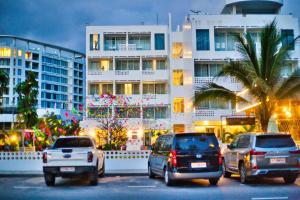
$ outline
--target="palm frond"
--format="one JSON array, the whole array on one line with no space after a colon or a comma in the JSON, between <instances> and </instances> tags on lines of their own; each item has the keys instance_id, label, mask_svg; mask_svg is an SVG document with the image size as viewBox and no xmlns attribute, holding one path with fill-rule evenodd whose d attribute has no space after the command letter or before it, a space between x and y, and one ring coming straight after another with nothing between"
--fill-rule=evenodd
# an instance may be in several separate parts
<instances>
[{"instance_id":1,"label":"palm frond","mask_svg":"<svg viewBox=\"0 0 300 200\"><path fill-rule=\"evenodd\" d=\"M234 103L237 102L247 102L247 100L241 97L236 95L236 93L226 88L215 83L210 83L206 85L205 85L202 87L197 88L197 92L195 93L194 104L196 106L200 105L203 102L209 100L221 99L225 101L230 101Z\"/></svg>"},{"instance_id":2,"label":"palm frond","mask_svg":"<svg viewBox=\"0 0 300 200\"><path fill-rule=\"evenodd\" d=\"M292 97L299 95L298 92L300 92L300 69L296 69L289 77L281 82L279 86L277 86L278 88L275 92L275 96L279 99L284 99Z\"/></svg>"}]
</instances>

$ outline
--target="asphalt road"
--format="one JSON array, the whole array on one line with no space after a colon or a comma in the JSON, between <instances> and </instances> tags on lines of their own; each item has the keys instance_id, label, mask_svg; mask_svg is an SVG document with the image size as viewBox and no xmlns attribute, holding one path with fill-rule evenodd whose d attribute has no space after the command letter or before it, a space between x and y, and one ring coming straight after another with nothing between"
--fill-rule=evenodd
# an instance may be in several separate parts
<instances>
[{"instance_id":1,"label":"asphalt road","mask_svg":"<svg viewBox=\"0 0 300 200\"><path fill-rule=\"evenodd\" d=\"M89 186L88 181L83 180L65 179L57 178L55 187L47 187L44 182L43 177L0 177L0 200L7 200L15 199L24 200L42 200L46 199L61 200L68 199L72 200L81 199L83 200L96 199L102 200L107 199L114 200L127 199L136 199L140 200L149 199L155 200L159 199L166 200L184 199L189 200L195 199L200 200L216 200L220 199L237 200L290 200L300 200L300 179L298 179L296 184L290 185L285 185L281 179L264 179L253 182L248 185L244 185L240 184L237 177L229 179L222 178L217 187L210 186L206 180L195 180L182 182L172 187L165 186L162 179L150 179L146 176L110 176L103 178L99 178L99 182L97 186Z\"/></svg>"}]
</instances>

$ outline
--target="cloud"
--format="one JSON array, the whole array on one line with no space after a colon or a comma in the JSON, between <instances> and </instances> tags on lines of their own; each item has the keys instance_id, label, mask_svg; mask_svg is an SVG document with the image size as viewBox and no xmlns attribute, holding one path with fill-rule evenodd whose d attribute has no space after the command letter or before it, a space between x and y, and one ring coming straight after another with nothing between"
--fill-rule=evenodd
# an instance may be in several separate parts
<instances>
[{"instance_id":1,"label":"cloud","mask_svg":"<svg viewBox=\"0 0 300 200\"><path fill-rule=\"evenodd\" d=\"M158 14L158 20L160 24L168 24L168 13L172 12L172 24L174 28L183 22L186 15L190 9L199 10L203 13L216 14L222 10L225 0L50 0L13 0L15 1L0 0L0 34L10 34L50 43L85 52L85 25L120 25L145 24L156 24L156 19ZM286 0L284 8L281 10L286 14L292 12L299 18L300 13L296 12L300 9L299 0Z\"/></svg>"}]
</instances>

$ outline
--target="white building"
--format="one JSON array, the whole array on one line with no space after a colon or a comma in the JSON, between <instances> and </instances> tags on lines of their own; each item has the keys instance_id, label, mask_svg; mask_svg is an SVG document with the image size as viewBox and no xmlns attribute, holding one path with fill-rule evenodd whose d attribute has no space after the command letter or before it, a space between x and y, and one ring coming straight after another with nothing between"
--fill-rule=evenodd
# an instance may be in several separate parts
<instances>
[{"instance_id":1,"label":"white building","mask_svg":"<svg viewBox=\"0 0 300 200\"><path fill-rule=\"evenodd\" d=\"M229 103L217 101L207 102L197 108L193 108L193 98L196 88L212 81L216 82L236 92L240 92L243 88L234 79L226 77L213 79L216 74L229 59L237 60L241 58L236 49L236 42L231 33L242 34L249 31L256 42L257 51L260 51L259 38L259 33L262 27L276 18L278 26L282 33L293 38L299 34L298 19L290 15L280 15L280 9L283 4L283 0L226 0L226 4L221 14L217 15L201 14L189 14L186 18L186 22L173 33L169 16L169 26L156 25L152 26L90 26L86 27L87 83L87 107L98 107L104 104L102 95L108 91L113 95L129 97L129 105L137 106L141 110L140 115L131 117L127 120L129 128L129 139L139 139L143 144L148 145L147 132L154 130L167 130L176 132L199 131L214 132L220 136L222 122L221 117L244 114L240 109ZM292 52L283 75L290 72L298 66L299 54L299 45L296 45ZM88 114L84 127L89 131L97 125L97 120ZM160 41L164 35L164 43Z\"/></svg>"},{"instance_id":2,"label":"white building","mask_svg":"<svg viewBox=\"0 0 300 200\"><path fill-rule=\"evenodd\" d=\"M39 85L39 89L37 109L38 116L41 117L48 113L54 113L61 116L64 120L64 113L69 111L72 116L71 110L75 108L78 112L80 107L84 107L85 99L85 54L66 48L29 39L14 36L4 35L0 35L0 69L6 72L9 77L9 82L8 89L4 94L2 108L0 115L0 129L4 129L8 130L13 127L17 114L17 104L18 96L14 89L18 83L25 81L28 72L31 71L37 75L37 80ZM83 108L81 112L83 115Z\"/></svg>"}]
</instances>

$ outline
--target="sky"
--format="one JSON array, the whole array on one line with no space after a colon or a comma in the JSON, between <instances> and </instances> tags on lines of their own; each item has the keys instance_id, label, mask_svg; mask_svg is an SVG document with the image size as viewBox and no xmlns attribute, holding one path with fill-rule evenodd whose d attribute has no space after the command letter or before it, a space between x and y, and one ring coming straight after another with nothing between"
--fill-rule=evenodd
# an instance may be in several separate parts
<instances>
[{"instance_id":1,"label":"sky","mask_svg":"<svg viewBox=\"0 0 300 200\"><path fill-rule=\"evenodd\" d=\"M220 13L226 0L0 0L0 35L13 35L48 43L76 50L81 52L85 52L85 25L135 25L144 23L146 25L157 23L157 14L159 24L168 24L168 13L172 13L172 24L173 28L183 23L185 17L189 12L189 10L199 10L203 13L214 14ZM284 5L282 9L282 14L287 14L291 13L300 19L300 0L284 0Z\"/></svg>"}]
</instances>

